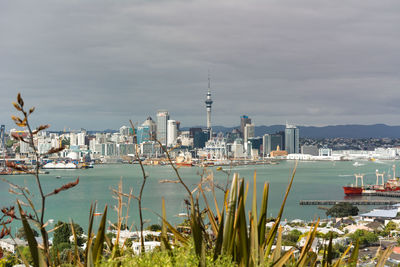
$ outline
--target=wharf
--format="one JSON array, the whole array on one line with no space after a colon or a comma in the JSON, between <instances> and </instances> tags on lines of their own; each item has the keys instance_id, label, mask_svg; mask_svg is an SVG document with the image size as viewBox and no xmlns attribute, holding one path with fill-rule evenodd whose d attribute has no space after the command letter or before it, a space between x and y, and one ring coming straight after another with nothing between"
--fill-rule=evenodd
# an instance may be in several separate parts
<instances>
[{"instance_id":1,"label":"wharf","mask_svg":"<svg viewBox=\"0 0 400 267\"><path fill-rule=\"evenodd\" d=\"M333 205L341 203L349 203L355 205L392 205L400 203L400 200L300 200L299 204L302 205Z\"/></svg>"}]
</instances>

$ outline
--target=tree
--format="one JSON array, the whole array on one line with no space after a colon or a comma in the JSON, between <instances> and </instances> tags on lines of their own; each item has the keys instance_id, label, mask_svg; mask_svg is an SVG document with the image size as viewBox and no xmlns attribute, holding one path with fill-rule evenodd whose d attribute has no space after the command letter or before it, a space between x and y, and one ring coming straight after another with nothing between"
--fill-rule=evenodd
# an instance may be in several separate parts
<instances>
[{"instance_id":1,"label":"tree","mask_svg":"<svg viewBox=\"0 0 400 267\"><path fill-rule=\"evenodd\" d=\"M19 228L15 236L20 239L23 239L27 241L27 240L24 229L22 226L21 228ZM39 236L38 232L34 229L32 228L33 234L36 238L37 237Z\"/></svg>"},{"instance_id":2,"label":"tree","mask_svg":"<svg viewBox=\"0 0 400 267\"><path fill-rule=\"evenodd\" d=\"M71 225L68 223L58 221L56 225L55 226L56 230L54 232L53 243L54 247L61 243L69 243L69 239L72 234ZM78 236L78 241L77 239L78 246L81 246L83 242L83 238L79 238L83 233L83 231L82 227L77 224L74 223L74 228L77 238Z\"/></svg>"},{"instance_id":3,"label":"tree","mask_svg":"<svg viewBox=\"0 0 400 267\"><path fill-rule=\"evenodd\" d=\"M354 243L358 239L360 243L360 244L365 246L376 242L379 240L378 235L372 232L365 230L356 230L350 237Z\"/></svg>"},{"instance_id":4,"label":"tree","mask_svg":"<svg viewBox=\"0 0 400 267\"><path fill-rule=\"evenodd\" d=\"M358 215L359 209L355 206L350 203L345 203L340 203L336 204L325 212L327 216L337 217L341 217L354 216Z\"/></svg>"},{"instance_id":5,"label":"tree","mask_svg":"<svg viewBox=\"0 0 400 267\"><path fill-rule=\"evenodd\" d=\"M157 224L153 224L149 226L148 225L147 230L154 231L161 231L161 225Z\"/></svg>"}]
</instances>

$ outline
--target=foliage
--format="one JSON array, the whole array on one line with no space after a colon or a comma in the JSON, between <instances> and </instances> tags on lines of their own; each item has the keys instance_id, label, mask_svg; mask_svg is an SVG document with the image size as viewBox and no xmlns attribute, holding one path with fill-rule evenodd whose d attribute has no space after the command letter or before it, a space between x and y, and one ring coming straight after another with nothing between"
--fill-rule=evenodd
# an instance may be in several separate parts
<instances>
[{"instance_id":1,"label":"foliage","mask_svg":"<svg viewBox=\"0 0 400 267\"><path fill-rule=\"evenodd\" d=\"M56 246L61 243L68 243L70 242L70 238L72 235L71 225L68 223L63 222L59 220L55 226L56 230L54 231L53 242L53 246ZM74 224L75 231L77 236L78 246L80 246L83 244L84 240L81 236L83 234L83 230L82 227L77 224Z\"/></svg>"},{"instance_id":2,"label":"foliage","mask_svg":"<svg viewBox=\"0 0 400 267\"><path fill-rule=\"evenodd\" d=\"M123 266L153 267L174 267L199 266L199 259L196 255L193 242L190 242L189 246L179 247L175 248L168 252L156 250L152 252L145 253L141 255L128 255L123 257L119 259L111 259L104 261L99 265L102 267L113 267L119 264ZM206 261L206 266L223 267L236 267L237 265L233 263L230 257L226 256L220 256L215 261L211 255L208 255L205 257Z\"/></svg>"},{"instance_id":3,"label":"foliage","mask_svg":"<svg viewBox=\"0 0 400 267\"><path fill-rule=\"evenodd\" d=\"M378 241L378 235L372 232L365 230L358 230L351 234L350 237L353 241L354 242L359 239L360 245L366 246L370 244L372 244Z\"/></svg>"},{"instance_id":4,"label":"foliage","mask_svg":"<svg viewBox=\"0 0 400 267\"><path fill-rule=\"evenodd\" d=\"M26 238L25 232L23 227L22 227L18 229L16 235L15 233L15 237L22 239L27 241L27 236ZM34 229L32 229L33 233L34 236L37 237L39 236L38 232Z\"/></svg>"},{"instance_id":5,"label":"foliage","mask_svg":"<svg viewBox=\"0 0 400 267\"><path fill-rule=\"evenodd\" d=\"M355 216L358 214L359 210L356 206L354 206L350 203L343 202L341 203L336 204L326 211L326 215L329 216L336 217L340 217Z\"/></svg>"},{"instance_id":6,"label":"foliage","mask_svg":"<svg viewBox=\"0 0 400 267\"><path fill-rule=\"evenodd\" d=\"M157 224L153 224L149 226L148 225L147 230L154 231L161 231L161 225Z\"/></svg>"},{"instance_id":7,"label":"foliage","mask_svg":"<svg viewBox=\"0 0 400 267\"><path fill-rule=\"evenodd\" d=\"M299 238L302 234L303 233L296 229L293 230L289 232L289 233L282 236L282 245L287 246L296 246L297 241L298 243Z\"/></svg>"}]
</instances>

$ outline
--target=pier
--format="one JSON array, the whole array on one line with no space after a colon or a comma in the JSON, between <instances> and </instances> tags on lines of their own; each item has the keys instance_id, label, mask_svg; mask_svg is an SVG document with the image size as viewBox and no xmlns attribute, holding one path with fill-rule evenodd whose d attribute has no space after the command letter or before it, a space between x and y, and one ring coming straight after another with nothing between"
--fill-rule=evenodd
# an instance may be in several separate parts
<instances>
[{"instance_id":1,"label":"pier","mask_svg":"<svg viewBox=\"0 0 400 267\"><path fill-rule=\"evenodd\" d=\"M400 203L400 200L300 200L299 204L302 205L333 205L341 203L349 203L355 205L392 205Z\"/></svg>"}]
</instances>

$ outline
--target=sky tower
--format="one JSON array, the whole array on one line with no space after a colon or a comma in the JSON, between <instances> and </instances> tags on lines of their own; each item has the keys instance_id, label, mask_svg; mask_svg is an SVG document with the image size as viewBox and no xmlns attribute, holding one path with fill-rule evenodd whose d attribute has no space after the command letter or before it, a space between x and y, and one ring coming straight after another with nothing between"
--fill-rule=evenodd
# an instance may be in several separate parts
<instances>
[{"instance_id":1,"label":"sky tower","mask_svg":"<svg viewBox=\"0 0 400 267\"><path fill-rule=\"evenodd\" d=\"M208 90L206 99L205 104L206 104L207 118L207 130L208 130L210 134L210 139L212 135L211 122L211 107L213 102L211 98L210 80L210 75L208 78Z\"/></svg>"}]
</instances>

